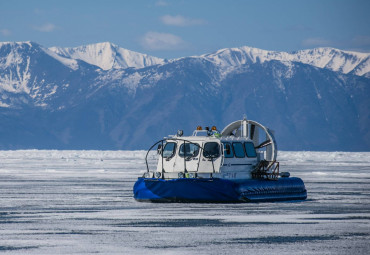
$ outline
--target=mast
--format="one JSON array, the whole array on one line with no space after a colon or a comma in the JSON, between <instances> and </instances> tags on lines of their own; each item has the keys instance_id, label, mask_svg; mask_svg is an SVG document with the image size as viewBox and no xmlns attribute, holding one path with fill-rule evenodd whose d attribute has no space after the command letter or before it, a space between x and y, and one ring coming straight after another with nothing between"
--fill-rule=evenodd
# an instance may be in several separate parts
<instances>
[{"instance_id":1,"label":"mast","mask_svg":"<svg viewBox=\"0 0 370 255\"><path fill-rule=\"evenodd\" d=\"M245 115L244 113L241 127L242 129L242 137L247 137L248 130L248 126L247 122L246 113Z\"/></svg>"}]
</instances>

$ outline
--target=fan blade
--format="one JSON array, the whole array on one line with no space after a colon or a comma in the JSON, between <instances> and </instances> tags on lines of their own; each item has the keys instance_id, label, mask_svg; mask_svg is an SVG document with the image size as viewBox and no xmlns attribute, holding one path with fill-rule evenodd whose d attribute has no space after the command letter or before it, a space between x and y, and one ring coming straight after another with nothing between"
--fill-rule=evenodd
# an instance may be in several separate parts
<instances>
[{"instance_id":1,"label":"fan blade","mask_svg":"<svg viewBox=\"0 0 370 255\"><path fill-rule=\"evenodd\" d=\"M251 127L250 133L251 131L250 135L250 139L253 140L255 131L255 125L252 124Z\"/></svg>"},{"instance_id":2,"label":"fan blade","mask_svg":"<svg viewBox=\"0 0 370 255\"><path fill-rule=\"evenodd\" d=\"M259 149L265 147L272 143L272 141L271 140L267 140L261 143L261 144L254 148Z\"/></svg>"}]
</instances>

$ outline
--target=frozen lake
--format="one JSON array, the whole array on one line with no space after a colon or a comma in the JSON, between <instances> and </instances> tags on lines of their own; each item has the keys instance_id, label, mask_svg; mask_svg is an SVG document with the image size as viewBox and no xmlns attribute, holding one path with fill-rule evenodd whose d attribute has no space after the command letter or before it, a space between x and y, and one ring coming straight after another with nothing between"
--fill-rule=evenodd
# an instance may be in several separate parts
<instances>
[{"instance_id":1,"label":"frozen lake","mask_svg":"<svg viewBox=\"0 0 370 255\"><path fill-rule=\"evenodd\" d=\"M305 182L309 198L303 202L287 202L244 204L157 204L136 202L132 197L132 188L136 178L145 171L144 151L47 151L27 150L25 151L0 151L0 253L19 254L90 254L94 253L111 254L313 254L369 254L370 248L370 153L320 152L281 152L278 156L281 171L290 171L291 175L302 178Z\"/></svg>"}]
</instances>

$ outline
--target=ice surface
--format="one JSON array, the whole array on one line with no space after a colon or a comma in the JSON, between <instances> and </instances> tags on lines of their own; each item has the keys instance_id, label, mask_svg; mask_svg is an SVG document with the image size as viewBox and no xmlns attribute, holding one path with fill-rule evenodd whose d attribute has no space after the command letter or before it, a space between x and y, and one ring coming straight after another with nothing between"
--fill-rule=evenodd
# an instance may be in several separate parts
<instances>
[{"instance_id":1,"label":"ice surface","mask_svg":"<svg viewBox=\"0 0 370 255\"><path fill-rule=\"evenodd\" d=\"M132 187L137 177L145 171L145 151L49 151L27 150L25 151L0 151L0 251L9 254L90 254L94 253L111 254L368 254L370 246L370 153L322 152L282 152L278 155L281 171L290 171L292 176L301 177L305 182L309 198L303 202L287 202L244 204L171 204L139 203L132 198ZM155 155L150 154L150 167L155 165Z\"/></svg>"}]
</instances>

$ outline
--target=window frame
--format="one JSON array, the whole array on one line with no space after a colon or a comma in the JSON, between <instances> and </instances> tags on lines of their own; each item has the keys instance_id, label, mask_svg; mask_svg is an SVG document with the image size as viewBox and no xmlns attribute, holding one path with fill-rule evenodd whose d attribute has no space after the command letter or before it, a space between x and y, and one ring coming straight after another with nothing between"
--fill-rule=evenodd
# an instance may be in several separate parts
<instances>
[{"instance_id":1,"label":"window frame","mask_svg":"<svg viewBox=\"0 0 370 255\"><path fill-rule=\"evenodd\" d=\"M250 158L256 158L257 156L257 154L253 143L251 142L244 142L244 149L247 157ZM253 148L254 156L250 156L248 155L248 151L246 147L246 144L251 144L251 145Z\"/></svg>"},{"instance_id":2,"label":"window frame","mask_svg":"<svg viewBox=\"0 0 370 255\"><path fill-rule=\"evenodd\" d=\"M179 145L179 149L178 153L179 157L183 158L186 157L184 158L193 157L197 157L199 154L200 148L201 148L199 144L197 143L193 143L185 142L185 147L187 143L188 144L190 145L190 144L198 147L197 153L196 155L192 155L186 156L184 152L182 156L181 153L180 155L182 146L184 146L184 143L181 143L180 147Z\"/></svg>"},{"instance_id":3,"label":"window frame","mask_svg":"<svg viewBox=\"0 0 370 255\"><path fill-rule=\"evenodd\" d=\"M177 144L176 142L167 142L164 147L162 153L162 158L170 159L171 158L176 154ZM172 149L172 154L168 156L165 156L163 155L166 147L167 147L168 144L174 144L173 151Z\"/></svg>"},{"instance_id":4,"label":"window frame","mask_svg":"<svg viewBox=\"0 0 370 255\"><path fill-rule=\"evenodd\" d=\"M202 152L203 157L209 159L214 158L212 159L219 158L221 156L220 145L218 142L206 142L203 147L203 154ZM218 148L218 153L217 157L207 156L205 155L206 149L206 145L211 143L213 143L217 144Z\"/></svg>"},{"instance_id":5,"label":"window frame","mask_svg":"<svg viewBox=\"0 0 370 255\"><path fill-rule=\"evenodd\" d=\"M223 152L224 158L233 158L235 157L234 152L234 150L232 144L229 142L223 142L223 148L224 154ZM228 156L226 153L226 145L229 145L230 147L230 152L231 152Z\"/></svg>"},{"instance_id":6,"label":"window frame","mask_svg":"<svg viewBox=\"0 0 370 255\"><path fill-rule=\"evenodd\" d=\"M246 156L245 150L244 146L242 142L233 142L232 145L234 153L235 158L245 158ZM242 157L238 157L236 153L236 151L234 145L235 144L240 144L242 148L243 152L243 156Z\"/></svg>"}]
</instances>

